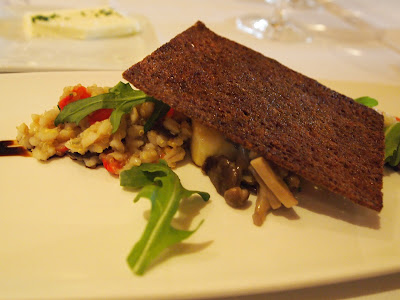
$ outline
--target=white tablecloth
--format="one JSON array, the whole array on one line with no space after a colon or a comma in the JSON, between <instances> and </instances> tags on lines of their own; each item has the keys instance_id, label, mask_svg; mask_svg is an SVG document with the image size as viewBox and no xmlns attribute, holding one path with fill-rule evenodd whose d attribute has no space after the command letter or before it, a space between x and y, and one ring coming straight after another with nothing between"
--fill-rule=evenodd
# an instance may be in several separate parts
<instances>
[{"instance_id":1,"label":"white tablecloth","mask_svg":"<svg viewBox=\"0 0 400 300\"><path fill-rule=\"evenodd\" d=\"M243 44L279 61L292 68L314 78L333 80L345 80L399 84L400 77L400 1L396 0L375 1L371 0L339 0L335 2L343 8L351 10L355 15L369 23L370 28L381 33L378 38L368 32L361 32L344 21L321 8L315 8L311 10L288 10L288 16L301 23L312 25L323 22L329 30L326 34L314 32L314 43L283 43L267 40L260 40L239 31L235 26L236 17L251 14L258 14L270 12L267 6L262 0L171 0L167 1L159 0L146 1L130 0L115 0L110 3L122 11L137 13L146 16L153 26L161 45L200 19L211 29L224 36ZM231 297L224 299L250 299L254 300L270 298L275 299L336 299L340 298L351 299L400 299L400 273L379 277L316 287L259 295ZM339 39L332 37L339 32L343 33ZM84 6L85 2L76 1L77 5Z\"/></svg>"}]
</instances>

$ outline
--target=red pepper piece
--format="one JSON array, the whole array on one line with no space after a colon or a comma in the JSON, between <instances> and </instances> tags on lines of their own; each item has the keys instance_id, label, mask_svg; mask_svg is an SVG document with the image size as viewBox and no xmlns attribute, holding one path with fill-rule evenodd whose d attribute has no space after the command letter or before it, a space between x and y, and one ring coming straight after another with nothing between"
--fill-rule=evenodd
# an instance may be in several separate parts
<instances>
[{"instance_id":1,"label":"red pepper piece","mask_svg":"<svg viewBox=\"0 0 400 300\"><path fill-rule=\"evenodd\" d=\"M60 146L56 147L56 153L58 156L62 156L66 154L65 153L69 150L65 145L58 145Z\"/></svg>"},{"instance_id":2,"label":"red pepper piece","mask_svg":"<svg viewBox=\"0 0 400 300\"><path fill-rule=\"evenodd\" d=\"M67 105L78 100L83 99L90 97L91 97L91 95L84 86L75 86L71 93L63 98L59 101L58 105L61 111L66 105Z\"/></svg>"},{"instance_id":3,"label":"red pepper piece","mask_svg":"<svg viewBox=\"0 0 400 300\"><path fill-rule=\"evenodd\" d=\"M124 165L123 163L117 160L111 156L106 154L105 155L101 155L100 157L102 161L103 165L107 171L114 175L118 174L118 172Z\"/></svg>"},{"instance_id":4,"label":"red pepper piece","mask_svg":"<svg viewBox=\"0 0 400 300\"><path fill-rule=\"evenodd\" d=\"M174 109L172 108L170 108L166 115L167 117L171 118L174 114Z\"/></svg>"},{"instance_id":5,"label":"red pepper piece","mask_svg":"<svg viewBox=\"0 0 400 300\"><path fill-rule=\"evenodd\" d=\"M92 125L97 122L102 121L109 118L113 110L114 109L100 109L91 113L88 117L89 124Z\"/></svg>"}]
</instances>

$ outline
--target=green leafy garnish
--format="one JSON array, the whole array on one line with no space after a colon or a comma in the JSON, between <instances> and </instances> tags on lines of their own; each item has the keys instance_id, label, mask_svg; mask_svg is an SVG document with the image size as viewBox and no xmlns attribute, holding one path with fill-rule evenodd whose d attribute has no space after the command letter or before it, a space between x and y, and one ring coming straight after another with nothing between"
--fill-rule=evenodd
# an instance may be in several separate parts
<instances>
[{"instance_id":1,"label":"green leafy garnish","mask_svg":"<svg viewBox=\"0 0 400 300\"><path fill-rule=\"evenodd\" d=\"M400 165L400 122L396 122L385 128L385 163L386 163L393 167ZM358 98L353 100L359 103L369 107L374 107L378 105L378 101L376 99L366 96Z\"/></svg>"},{"instance_id":2,"label":"green leafy garnish","mask_svg":"<svg viewBox=\"0 0 400 300\"><path fill-rule=\"evenodd\" d=\"M136 202L143 197L150 199L152 204L150 218L140 240L136 243L128 257L127 261L132 271L138 275L142 275L151 262L166 248L178 243L192 235L200 226L202 222L192 231L182 230L178 230L171 226L172 219L178 209L181 199L187 198L196 193L200 195L205 202L210 198L209 194L204 192L186 190L182 185L178 177L167 165L165 161L161 160L158 164L149 163L121 172L120 177L120 182L121 186L136 188L142 188L134 200Z\"/></svg>"},{"instance_id":3,"label":"green leafy garnish","mask_svg":"<svg viewBox=\"0 0 400 300\"><path fill-rule=\"evenodd\" d=\"M111 15L115 12L111 9L103 9L99 10L99 13L104 15L107 16Z\"/></svg>"},{"instance_id":4,"label":"green leafy garnish","mask_svg":"<svg viewBox=\"0 0 400 300\"><path fill-rule=\"evenodd\" d=\"M63 110L59 114L55 120L55 126L60 125L58 124L69 122L78 124L81 120L94 111L105 108L110 109L114 109L110 117L110 121L113 128L112 133L115 133L118 129L123 115L130 113L134 106L150 101L156 103L156 108L168 106L167 105L147 95L143 92L139 90L135 90L127 83L119 82L117 85L110 89L109 93L106 93L73 102L65 106ZM155 120L150 120L153 124ZM147 125L147 130L151 125ZM161 117L160 114L157 116Z\"/></svg>"},{"instance_id":5,"label":"green leafy garnish","mask_svg":"<svg viewBox=\"0 0 400 300\"><path fill-rule=\"evenodd\" d=\"M166 115L170 109L170 106L160 101L156 101L155 104L154 110L152 114L146 122L144 126L144 132L146 132L151 129L154 125L155 122Z\"/></svg>"},{"instance_id":6,"label":"green leafy garnish","mask_svg":"<svg viewBox=\"0 0 400 300\"><path fill-rule=\"evenodd\" d=\"M368 107L374 107L378 105L378 101L376 99L366 96L362 97L361 97L354 99L355 101Z\"/></svg>"},{"instance_id":7,"label":"green leafy garnish","mask_svg":"<svg viewBox=\"0 0 400 300\"><path fill-rule=\"evenodd\" d=\"M397 122L386 128L385 133L385 162L392 166L393 167L399 165L400 161L400 122Z\"/></svg>"}]
</instances>

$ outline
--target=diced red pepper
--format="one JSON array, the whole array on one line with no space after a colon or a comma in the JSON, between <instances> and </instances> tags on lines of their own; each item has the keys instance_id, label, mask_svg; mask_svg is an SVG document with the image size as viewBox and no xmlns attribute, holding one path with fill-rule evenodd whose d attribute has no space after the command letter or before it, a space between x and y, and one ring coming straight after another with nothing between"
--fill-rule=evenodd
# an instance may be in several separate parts
<instances>
[{"instance_id":1,"label":"diced red pepper","mask_svg":"<svg viewBox=\"0 0 400 300\"><path fill-rule=\"evenodd\" d=\"M91 95L84 86L79 86L75 87L73 91L76 93L79 98L79 99L83 99L91 97Z\"/></svg>"},{"instance_id":2,"label":"diced red pepper","mask_svg":"<svg viewBox=\"0 0 400 300\"><path fill-rule=\"evenodd\" d=\"M170 108L166 115L167 117L171 118L174 114L174 109L172 108Z\"/></svg>"},{"instance_id":3,"label":"diced red pepper","mask_svg":"<svg viewBox=\"0 0 400 300\"><path fill-rule=\"evenodd\" d=\"M60 110L64 110L63 109L67 104L71 103L73 98L73 94L70 94L66 96L59 101L58 106Z\"/></svg>"},{"instance_id":4,"label":"diced red pepper","mask_svg":"<svg viewBox=\"0 0 400 300\"><path fill-rule=\"evenodd\" d=\"M118 174L118 172L124 165L125 164L117 160L113 157L107 154L105 154L100 156L101 159L104 167L106 168L106 170L112 174Z\"/></svg>"},{"instance_id":5,"label":"diced red pepper","mask_svg":"<svg viewBox=\"0 0 400 300\"><path fill-rule=\"evenodd\" d=\"M69 149L64 145L58 145L60 146L56 147L56 154L59 156L63 156Z\"/></svg>"},{"instance_id":6,"label":"diced red pepper","mask_svg":"<svg viewBox=\"0 0 400 300\"><path fill-rule=\"evenodd\" d=\"M91 97L91 95L84 86L75 86L70 94L66 96L62 99L59 101L58 105L61 111L67 105L78 100L87 98ZM88 115L88 119L90 126L99 121L102 121L109 118L112 112L112 109L100 109Z\"/></svg>"},{"instance_id":7,"label":"diced red pepper","mask_svg":"<svg viewBox=\"0 0 400 300\"><path fill-rule=\"evenodd\" d=\"M109 118L113 110L114 109L99 109L99 110L92 112L88 117L89 124L92 125L97 122L102 121Z\"/></svg>"},{"instance_id":8,"label":"diced red pepper","mask_svg":"<svg viewBox=\"0 0 400 300\"><path fill-rule=\"evenodd\" d=\"M69 95L66 96L59 101L58 105L61 111L67 105L78 100L83 99L90 97L91 97L91 95L84 86L76 86Z\"/></svg>"},{"instance_id":9,"label":"diced red pepper","mask_svg":"<svg viewBox=\"0 0 400 300\"><path fill-rule=\"evenodd\" d=\"M400 122L400 118L399 117L395 117L398 122Z\"/></svg>"}]
</instances>

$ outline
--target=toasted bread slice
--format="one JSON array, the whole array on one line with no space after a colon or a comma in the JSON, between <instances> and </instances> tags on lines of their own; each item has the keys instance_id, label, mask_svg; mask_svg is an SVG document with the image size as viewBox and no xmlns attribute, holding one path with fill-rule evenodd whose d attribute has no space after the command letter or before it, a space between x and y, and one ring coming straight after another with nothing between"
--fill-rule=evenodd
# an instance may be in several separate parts
<instances>
[{"instance_id":1,"label":"toasted bread slice","mask_svg":"<svg viewBox=\"0 0 400 300\"><path fill-rule=\"evenodd\" d=\"M382 208L382 188L384 157L383 117L375 111L355 102L351 99L328 88L315 81L284 66L278 62L244 46L220 36L211 31L200 21L177 36L140 62L134 65L123 73L123 77L139 89L203 124L217 130L230 140L258 153L278 165L294 172L317 185L322 186L357 203L378 211Z\"/></svg>"}]
</instances>

